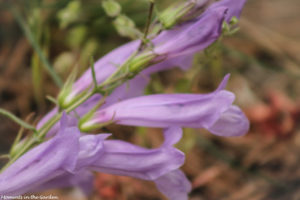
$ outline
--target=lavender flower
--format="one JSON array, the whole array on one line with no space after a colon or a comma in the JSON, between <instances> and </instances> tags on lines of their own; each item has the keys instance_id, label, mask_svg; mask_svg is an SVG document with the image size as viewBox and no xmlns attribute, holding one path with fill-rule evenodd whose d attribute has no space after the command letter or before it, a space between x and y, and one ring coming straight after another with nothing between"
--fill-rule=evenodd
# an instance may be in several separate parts
<instances>
[{"instance_id":1,"label":"lavender flower","mask_svg":"<svg viewBox=\"0 0 300 200\"><path fill-rule=\"evenodd\" d=\"M103 107L110 105L118 101L142 95L144 89L148 83L150 79L148 76L150 74L161 70L170 68L174 66L178 66L184 70L191 65L192 57L190 56L186 56L167 60L161 63L154 65L131 80L123 84L115 89L106 99L106 103ZM97 79L100 83L117 69L117 66L108 61L110 59L112 62L114 57L120 58L117 62L121 62L120 60L124 51L125 53L128 46L129 50L134 43L129 43L108 54L108 55L96 62L95 66L96 74L102 74L97 76ZM81 92L90 87L92 83L92 73L90 68L79 80L75 82L72 90L69 97L65 97L70 100ZM91 109L102 99L102 95L96 94L89 99L89 100L85 102L76 109L76 113L80 116L82 116ZM50 119L59 112L57 106L41 119L37 125L37 129L39 129ZM59 123L55 124L49 132L48 131L47 137L53 136L58 132L59 128ZM75 116L74 115L73 120L69 121L71 127L77 123Z\"/></svg>"},{"instance_id":2,"label":"lavender flower","mask_svg":"<svg viewBox=\"0 0 300 200\"><path fill-rule=\"evenodd\" d=\"M176 126L198 128L206 128L216 135L227 136L236 136L245 134L248 131L249 123L246 117L238 107L232 105L234 98L234 94L224 90L229 77L227 74L217 90L212 93L204 95L194 94L171 94L151 95L128 99L99 110L94 113L91 117L83 118L80 122L80 129L85 130L92 129L108 121L113 120L118 124L138 126L158 127L162 128L172 126Z\"/></svg>"},{"instance_id":3,"label":"lavender flower","mask_svg":"<svg viewBox=\"0 0 300 200\"><path fill-rule=\"evenodd\" d=\"M174 65L174 63L180 63L180 65L187 67L193 53L202 50L214 42L221 34L222 24L224 19L229 22L233 16L239 17L242 8L246 0L237 1L235 0L222 0L211 5L205 12L195 19L178 26L171 30L164 31L152 40L154 47L152 51L157 55L159 61L163 56L165 61L159 68L155 65L149 67L150 71L154 71L150 68L156 68L155 71L162 70ZM132 54L137 51L141 42L137 39L114 50L95 63L96 79L99 84L103 82L108 77L120 66L129 59ZM72 100L77 95L92 85L92 77L91 68L84 73L84 74L74 85L71 93L65 98L66 104ZM188 56L189 58L185 63L177 62L185 58L182 55ZM149 65L152 61L152 54L149 55ZM200 1L197 3L203 4L204 2ZM172 58L179 58L177 59L169 60Z\"/></svg>"},{"instance_id":4,"label":"lavender flower","mask_svg":"<svg viewBox=\"0 0 300 200\"><path fill-rule=\"evenodd\" d=\"M221 34L222 28L222 24L226 14L227 7L217 7L214 9L209 9L197 18L191 21L178 26L171 30L164 31L153 40L154 46L155 46L153 51L157 54L162 56L166 56L169 58L185 55L192 54L198 51L202 50L207 47L215 41Z\"/></svg>"},{"instance_id":5,"label":"lavender flower","mask_svg":"<svg viewBox=\"0 0 300 200\"><path fill-rule=\"evenodd\" d=\"M156 149L150 150L133 145L122 141L114 140L108 140L104 142L104 151L100 159L93 163L90 167L92 169L103 172L120 175L130 176L146 180L154 180L161 176L165 174L166 171L170 172L176 169L184 163L184 157L183 153L172 147L181 137L182 133L181 129L176 127L167 129L164 134L165 138L165 142L160 148Z\"/></svg>"},{"instance_id":6,"label":"lavender flower","mask_svg":"<svg viewBox=\"0 0 300 200\"><path fill-rule=\"evenodd\" d=\"M152 51L158 56L158 60L164 57L165 62L159 65L159 67L155 65L150 67L149 68L151 72L165 69L177 63L184 67L188 67L192 54L205 48L214 42L221 34L222 23L223 23L224 18L228 23L233 16L239 17L243 6L246 0L222 0L213 4L202 14L195 19L178 26L171 30L164 31L152 40L154 47ZM96 79L99 84L103 82L108 77L120 66L129 59L132 54L137 51L141 42L137 39L114 50L99 60L95 63ZM92 77L91 68L84 73L79 80L74 83L72 91L65 97L65 103L68 104L74 97L88 88L92 85ZM206 2L204 1L195 1L202 5ZM184 58L186 59L184 63L180 62ZM181 55L186 55L189 59L187 59ZM151 70L151 68L156 68L156 70ZM169 60L172 58L176 58L178 59ZM149 64L152 62L150 58Z\"/></svg>"},{"instance_id":7,"label":"lavender flower","mask_svg":"<svg viewBox=\"0 0 300 200\"><path fill-rule=\"evenodd\" d=\"M105 107L117 101L141 95L148 82L148 75L155 72L168 69L174 66L178 66L186 70L190 65L193 53L202 50L214 42L221 34L221 30L223 19L225 19L228 23L233 16L239 17L242 8L246 0L223 0L212 4L207 10L198 17L191 21L185 23L170 30L163 31L162 33L152 40L154 47L152 51L158 56L154 60L165 60L144 70L141 74L131 81L129 81L129 89L124 90L127 84L124 84L118 88L116 90L107 100ZM137 51L141 41L133 41L114 50L95 63L96 78L99 85L107 78L120 66L126 62L133 53ZM84 73L84 74L79 80L75 82L71 90L64 98L63 104L69 104L78 95L82 92L88 89L93 85L91 68ZM81 116L91 108L96 105L98 101L102 98L101 95L96 95L90 100L75 111ZM42 119L37 125L37 129L41 128L49 119L57 113L58 108L55 108ZM60 124L56 124L49 132L47 135L48 137L57 133ZM78 122L74 119L70 125L74 125ZM149 60L149 65L152 61L150 57ZM205 2L199 1L201 5Z\"/></svg>"},{"instance_id":8,"label":"lavender flower","mask_svg":"<svg viewBox=\"0 0 300 200\"><path fill-rule=\"evenodd\" d=\"M164 144L160 147L156 149L147 149L130 144L126 142L115 140L105 140L110 134L86 135L80 136L78 129L73 127L66 127L67 124L66 115L61 122L61 128L59 133L47 142L41 144L29 151L21 157L0 175L0 195L18 195L30 192L60 187L75 186L81 187L86 194L92 190L92 176L90 171L96 171L133 177L156 182L158 187L165 195L170 196L173 186L177 188L181 196L187 197L190 187L188 181L183 185L181 184L182 180L170 178L182 173L177 170L184 162L184 154L172 146L180 140L182 133L181 129L175 127L167 129L164 134L165 138ZM188 180L183 176L184 180ZM164 182L163 186L160 185Z\"/></svg>"},{"instance_id":9,"label":"lavender flower","mask_svg":"<svg viewBox=\"0 0 300 200\"><path fill-rule=\"evenodd\" d=\"M187 195L191 190L191 185L190 183L183 172L179 170L174 170L165 175L162 176L155 180L155 183L160 192L164 194L166 196L171 200L188 200L188 195Z\"/></svg>"},{"instance_id":10,"label":"lavender flower","mask_svg":"<svg viewBox=\"0 0 300 200\"><path fill-rule=\"evenodd\" d=\"M245 3L246 3L247 0L221 0L211 5L208 9L214 10L215 9L221 7L227 7L228 9L228 10L225 17L225 20L228 24L232 18L233 17L240 18L241 13Z\"/></svg>"},{"instance_id":11,"label":"lavender flower","mask_svg":"<svg viewBox=\"0 0 300 200\"><path fill-rule=\"evenodd\" d=\"M168 59L170 58L185 55L189 55L201 50L205 49L207 47L219 38L222 32L222 24L224 19L228 24L233 17L239 18L243 7L246 1L247 0L221 0L210 5L204 13L192 20L181 25L177 26L171 30L164 31L154 39L152 41L154 45L153 51L160 56L165 55ZM206 1L196 1L195 3L200 5L195 6L202 8L202 6L206 4Z\"/></svg>"},{"instance_id":12,"label":"lavender flower","mask_svg":"<svg viewBox=\"0 0 300 200\"><path fill-rule=\"evenodd\" d=\"M125 142L117 140L107 140L110 134L86 135L80 133L78 129L74 127L78 123L76 118L70 114L70 120L67 120L65 114L60 124L54 125L47 136L55 136L27 152L0 174L0 195L15 195L57 187L79 186L87 193L92 189L92 171L96 171L132 177L150 181L154 181L159 190L171 200L187 200L191 185L185 176L179 169L184 162L184 154L172 146L181 138L182 131L179 127L205 128L217 135L226 136L235 136L245 134L249 127L249 122L238 106L233 106L234 96L231 92L224 90L228 77L227 75L217 90L209 94L202 95L196 94L176 94L140 96L149 79L149 75L155 72L168 69L176 65L184 69L189 67L193 54L207 47L220 37L224 20L228 22L234 16L238 17L246 0L221 0L211 5L201 15L170 30L163 31L151 41L154 47L147 46L140 51L138 50L141 42L137 40L124 45L108 54L95 63L96 83L101 84L126 62L130 71L134 74L143 71L128 82L130 86L128 90L125 83L120 86L107 97L106 102L99 110L81 119L79 125L82 130L88 130L98 127L111 120L124 125L145 126L166 128L164 134L165 140L161 147L154 149L147 149ZM92 89L93 85L92 69L88 69L60 99L60 106L66 108L74 102L77 97ZM81 117L90 111L103 96L97 93L77 108L76 112ZM41 128L51 117L58 113L58 108L55 108L38 123L37 128ZM200 8L207 1L199 1ZM142 58L142 62L135 62Z\"/></svg>"},{"instance_id":13,"label":"lavender flower","mask_svg":"<svg viewBox=\"0 0 300 200\"><path fill-rule=\"evenodd\" d=\"M76 128L65 128L66 117L62 121L62 128L57 136L46 142L32 149L21 157L3 172L0 175L0 195L17 195L25 193L37 187L51 178L62 175L66 172L71 172L75 169L77 158L79 151L78 147L79 143L79 133Z\"/></svg>"}]
</instances>

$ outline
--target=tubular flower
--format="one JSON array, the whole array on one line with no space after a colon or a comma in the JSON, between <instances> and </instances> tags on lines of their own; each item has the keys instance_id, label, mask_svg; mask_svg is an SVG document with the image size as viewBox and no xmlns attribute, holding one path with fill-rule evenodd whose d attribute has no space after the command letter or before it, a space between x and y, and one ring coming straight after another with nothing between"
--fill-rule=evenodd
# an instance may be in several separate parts
<instances>
[{"instance_id":1,"label":"tubular flower","mask_svg":"<svg viewBox=\"0 0 300 200\"><path fill-rule=\"evenodd\" d=\"M79 131L76 127L66 127L67 123L66 116L61 122L61 128L58 134L48 141L37 146L23 155L19 159L0 174L0 195L20 195L31 192L61 187L78 186L87 194L92 190L93 175L90 172L95 171L133 177L145 180L155 181L159 190L167 196L172 193L172 186L180 187L181 195L187 196L189 191L188 182L181 187L181 180L172 180L168 178L173 171L179 171L179 167L184 164L184 154L172 146L179 141L182 135L182 129L175 127L166 129L164 134L165 138L164 144L160 147L156 149L147 149L125 142L117 140L105 140L111 134L85 135L81 135ZM159 185L163 180L164 186Z\"/></svg>"},{"instance_id":2,"label":"tubular flower","mask_svg":"<svg viewBox=\"0 0 300 200\"><path fill-rule=\"evenodd\" d=\"M47 135L48 141L40 144L27 152L0 174L0 195L17 195L30 192L60 187L78 186L87 194L91 192L93 176L91 172L95 171L133 177L154 182L159 190L171 200L187 200L191 185L179 168L184 164L184 154L172 146L180 140L182 133L181 127L204 128L219 136L237 136L245 134L249 128L249 122L241 110L232 104L235 98L234 94L224 89L228 80L228 74L215 91L208 94L164 94L141 96L151 74L163 70L176 66L187 69L190 65L194 53L204 49L217 40L222 33L222 25L225 20L228 24L233 16L238 18L246 0L220 0L212 4L200 15L169 30L163 31L151 40L151 44L139 50L141 41L137 40L126 44L114 50L96 62L94 66L96 82L100 84L104 82L121 66L133 57L137 56L129 66L129 70L140 73L131 80L116 88L106 99L105 103L97 110L93 109L103 97L99 94L94 95L75 109L76 113L80 117L79 126L80 130L75 127L78 123L77 117L70 112L68 121L65 114L60 122L54 125ZM113 122L123 125L143 126L165 128L164 134L165 142L157 149L146 149L123 141L107 139L111 134L86 135L81 134L79 130L86 131L100 127L108 122ZM60 99L66 107L60 108L68 108L77 97L92 89L94 85L92 69L88 69L70 88ZM53 108L37 125L38 130L54 116L59 112L59 108ZM191 0L199 3L199 10L205 4L207 0Z\"/></svg>"},{"instance_id":3,"label":"tubular flower","mask_svg":"<svg viewBox=\"0 0 300 200\"><path fill-rule=\"evenodd\" d=\"M201 94L164 94L143 96L124 100L97 111L91 116L87 118L83 118L79 123L80 129L87 130L95 128L108 121L113 120L118 124L127 125L139 126L158 127L163 128L171 126L175 126L197 128L205 128L217 135L224 136L236 136L245 134L248 130L249 126L249 122L241 110L237 107L232 105L234 98L234 94L224 89L230 75L227 75L222 82L217 90L209 94L199 95Z\"/></svg>"},{"instance_id":4,"label":"tubular flower","mask_svg":"<svg viewBox=\"0 0 300 200\"><path fill-rule=\"evenodd\" d=\"M178 65L181 69L187 69L190 65L192 60L193 54L198 51L202 50L218 39L221 34L223 20L229 21L234 16L239 18L245 0L222 0L212 4L200 15L194 19L184 23L169 30L164 31L154 38L151 42L153 46L150 52L149 65L152 65L141 72L142 73L128 83L118 87L114 93L112 98L109 97L105 106L117 101L142 95L144 87L148 84L148 75L158 71L165 70ZM137 51L140 45L140 41L138 40L126 44L112 51L97 61L94 65L97 83L101 84L104 81L123 64ZM71 102L77 95L93 86L92 70L88 69L73 85L71 91L65 96L64 103ZM95 106L102 96L96 93L87 103L80 106L76 111L81 117L91 108ZM37 129L41 128L47 121L57 113L58 108L55 108L41 119L37 126ZM47 135L48 137L54 135L59 130L59 124L56 124ZM202 10L202 5L207 1L194 1L201 6L195 6ZM70 125L77 124L75 118ZM128 84L130 89L124 90ZM154 65L150 64L154 62L160 62ZM157 55L152 59L153 54Z\"/></svg>"},{"instance_id":5,"label":"tubular flower","mask_svg":"<svg viewBox=\"0 0 300 200\"><path fill-rule=\"evenodd\" d=\"M215 41L216 41L221 34L222 30L222 24L226 14L228 7L217 7L214 9L209 9L197 18L193 20L176 27L173 29L164 31L153 40L154 46L154 52L159 55L164 55L168 58L191 54L195 53L207 47Z\"/></svg>"},{"instance_id":6,"label":"tubular flower","mask_svg":"<svg viewBox=\"0 0 300 200\"><path fill-rule=\"evenodd\" d=\"M76 127L70 128L66 128L65 124L66 122L66 117L65 115L61 121L61 129L57 135L50 140L41 144L27 152L0 174L0 195L16 195L23 194L30 191L50 179L61 175L67 172L72 172L76 167L76 163L79 151L78 147L80 134Z\"/></svg>"}]
</instances>

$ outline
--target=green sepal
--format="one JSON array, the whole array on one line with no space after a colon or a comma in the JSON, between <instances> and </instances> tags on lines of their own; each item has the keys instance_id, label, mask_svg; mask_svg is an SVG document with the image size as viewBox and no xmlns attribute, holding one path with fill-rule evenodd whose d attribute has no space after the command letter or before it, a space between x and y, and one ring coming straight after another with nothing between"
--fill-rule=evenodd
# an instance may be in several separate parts
<instances>
[{"instance_id":1,"label":"green sepal","mask_svg":"<svg viewBox=\"0 0 300 200\"><path fill-rule=\"evenodd\" d=\"M128 64L129 68L129 71L134 74L136 74L143 70L146 67L150 65L153 60L153 59L157 57L157 55L150 51L148 51L136 56L131 60L130 60Z\"/></svg>"},{"instance_id":2,"label":"green sepal","mask_svg":"<svg viewBox=\"0 0 300 200\"><path fill-rule=\"evenodd\" d=\"M64 85L59 94L57 100L58 98L58 104L61 109L66 109L74 100L75 99L79 97L77 96L71 98L71 100L69 96L72 91L72 88L74 83L77 76L77 68L75 68L70 75Z\"/></svg>"},{"instance_id":3,"label":"green sepal","mask_svg":"<svg viewBox=\"0 0 300 200\"><path fill-rule=\"evenodd\" d=\"M114 122L114 120L113 122L114 115L112 119L107 122L103 123L96 124L92 124L88 126L85 124L92 120L94 116L94 113L105 103L105 99L107 98L104 97L98 102L96 106L95 106L86 114L79 120L78 127L81 132L87 132L98 129L102 127L110 124Z\"/></svg>"},{"instance_id":4,"label":"green sepal","mask_svg":"<svg viewBox=\"0 0 300 200\"><path fill-rule=\"evenodd\" d=\"M171 28L183 17L190 12L195 5L192 1L191 3L185 3L178 5L174 5L168 8L162 12L163 13L159 15L159 20L166 29L170 29Z\"/></svg>"}]
</instances>

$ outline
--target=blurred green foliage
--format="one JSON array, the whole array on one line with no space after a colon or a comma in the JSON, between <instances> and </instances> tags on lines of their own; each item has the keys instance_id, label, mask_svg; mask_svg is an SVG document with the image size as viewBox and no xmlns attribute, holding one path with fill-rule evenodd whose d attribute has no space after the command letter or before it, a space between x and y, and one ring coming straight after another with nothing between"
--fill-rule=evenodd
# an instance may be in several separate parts
<instances>
[{"instance_id":1,"label":"blurred green foliage","mask_svg":"<svg viewBox=\"0 0 300 200\"><path fill-rule=\"evenodd\" d=\"M114 17L118 16L121 12L121 7L119 3L113 0L105 0L103 1L102 2L102 6L108 16L113 17Z\"/></svg>"}]
</instances>

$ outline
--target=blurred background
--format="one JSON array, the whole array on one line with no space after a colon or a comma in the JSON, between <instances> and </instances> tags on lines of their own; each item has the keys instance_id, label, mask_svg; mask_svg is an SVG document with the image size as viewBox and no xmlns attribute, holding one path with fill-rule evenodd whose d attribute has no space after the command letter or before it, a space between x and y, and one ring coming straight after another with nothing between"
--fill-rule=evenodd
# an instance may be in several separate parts
<instances>
[{"instance_id":1,"label":"blurred background","mask_svg":"<svg viewBox=\"0 0 300 200\"><path fill-rule=\"evenodd\" d=\"M183 169L193 184L193 190L189 197L194 200L300 200L300 50L300 0L248 0L242 14L239 31L235 34L224 38L211 48L196 54L192 68L186 72L175 68L169 71L161 72L152 76L151 84L146 88L146 93L203 93L213 91L226 73L232 73L227 89L236 93L236 104L242 108L252 123L250 131L246 136L237 138L223 138L212 135L203 130L185 129L184 137L176 147L186 153L186 161ZM88 67L90 55L94 56L95 60L116 47L127 42L136 37L135 28L144 29L147 17L149 2L145 0L119 0L122 7L122 20L106 15L99 0L46 0L12 1L0 0L0 107L8 110L33 124L52 108L53 104L46 99L46 95L56 96L59 90L43 66L50 64L64 80L76 66L81 73ZM121 177L97 173L94 185L94 192L89 199L117 200L156 200L164 198L156 189L153 183L138 180L126 177ZM158 147L162 141L161 130L157 129L110 126L105 129L112 133L114 137L147 147ZM4 117L0 116L0 154L7 153L20 127ZM47 191L42 194L58 195L60 199L86 199L77 189ZM174 1L168 0L158 0L156 9L161 10ZM47 59L41 60L38 54L42 52ZM34 50L33 46L38 46L40 52ZM6 161L2 159L0 163L2 166ZM13 6L13 11L8 7Z\"/></svg>"}]
</instances>

